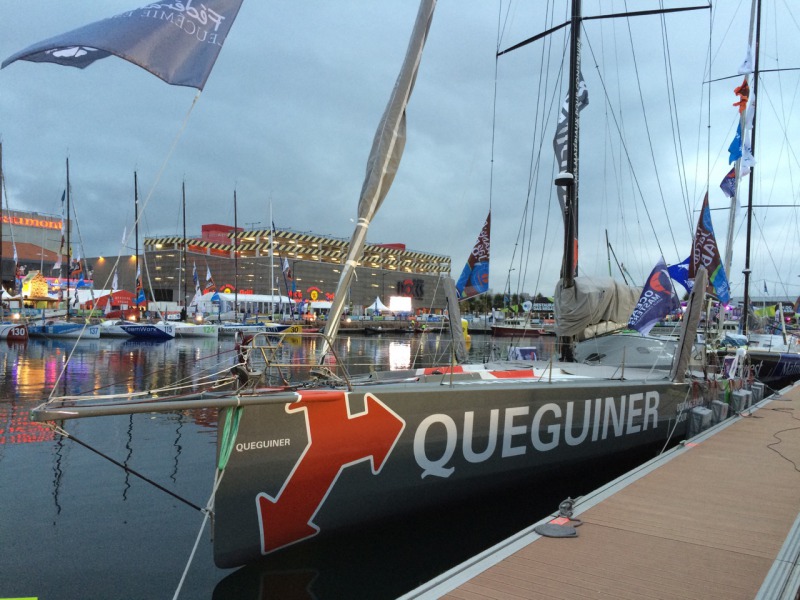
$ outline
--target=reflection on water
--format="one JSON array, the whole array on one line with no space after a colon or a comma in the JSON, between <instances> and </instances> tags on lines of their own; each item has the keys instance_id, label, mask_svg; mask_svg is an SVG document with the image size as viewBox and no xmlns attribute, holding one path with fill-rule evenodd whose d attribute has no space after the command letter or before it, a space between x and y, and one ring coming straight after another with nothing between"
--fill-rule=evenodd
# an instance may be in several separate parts
<instances>
[{"instance_id":1,"label":"reflection on water","mask_svg":"<svg viewBox=\"0 0 800 600\"><path fill-rule=\"evenodd\" d=\"M0 355L0 505L4 518L0 520L0 597L83 598L171 598L186 564L203 518L195 507L205 505L212 489L216 448L216 410L183 411L170 414L141 414L67 421L61 424L69 433L97 451L93 452L29 418L29 410L53 394L130 393L183 381L189 391L204 370L226 375L235 360L234 340L205 338L172 340L155 344L103 338L86 341L32 339L21 345L3 345ZM470 526L474 543L466 545L461 528L484 510L520 515L522 521L538 518L542 508L533 509L528 499L535 491L522 491L507 502L500 497L444 515L433 515L410 528L405 521L333 543L325 540L278 554L267 564L233 572L214 568L209 533L204 534L181 598L261 598L242 591L265 586L269 597L331 598L396 596L492 540L522 525L512 519L485 532ZM427 334L420 336L349 337L337 340L335 351L353 375L374 368L407 369L449 362L451 351L447 337ZM316 340L297 338L284 345L280 360L296 364L313 359L318 349ZM488 337L474 336L469 353L474 361L487 360L493 351L502 356L505 348L493 348ZM552 337L526 341L531 345L552 344ZM548 513L561 498L554 498L544 509ZM176 496L155 488L155 483Z\"/></svg>"}]
</instances>

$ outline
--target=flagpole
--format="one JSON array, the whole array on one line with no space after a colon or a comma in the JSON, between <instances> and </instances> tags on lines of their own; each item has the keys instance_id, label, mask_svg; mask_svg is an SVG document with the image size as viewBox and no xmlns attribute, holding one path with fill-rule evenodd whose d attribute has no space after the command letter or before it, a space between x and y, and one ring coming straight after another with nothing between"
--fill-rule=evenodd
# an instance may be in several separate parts
<instances>
[{"instance_id":1,"label":"flagpole","mask_svg":"<svg viewBox=\"0 0 800 600\"><path fill-rule=\"evenodd\" d=\"M135 170L134 175L134 189L135 227L135 278L134 287L136 295L137 318L140 316L139 310L138 288L140 275L139 270L139 261L138 230L139 226L138 205L138 174Z\"/></svg>"}]
</instances>

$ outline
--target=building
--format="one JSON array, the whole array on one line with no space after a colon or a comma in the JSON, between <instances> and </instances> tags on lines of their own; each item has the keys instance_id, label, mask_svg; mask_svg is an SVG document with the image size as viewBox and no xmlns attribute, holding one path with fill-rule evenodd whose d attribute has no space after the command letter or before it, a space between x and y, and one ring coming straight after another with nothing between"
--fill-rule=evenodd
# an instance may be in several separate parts
<instances>
[{"instance_id":1,"label":"building","mask_svg":"<svg viewBox=\"0 0 800 600\"><path fill-rule=\"evenodd\" d=\"M219 292L289 296L297 302L325 302L333 299L349 241L287 230L244 230L225 225L208 224L202 226L200 237L146 237L143 242L144 254L140 261L143 284L148 299L164 302L175 302L179 306L189 303L194 295L193 272L197 274L198 284L202 291L212 286ZM402 244L367 244L357 275L349 291L348 305L355 315L379 298L388 306L392 296L411 297L413 312L442 312L446 303L439 281L441 275L450 276L450 258L442 255L410 251ZM94 282L100 287L109 287L102 282L111 281L116 258L98 257L92 259ZM132 257L122 257L117 268L119 287L135 290L136 260Z\"/></svg>"},{"instance_id":2,"label":"building","mask_svg":"<svg viewBox=\"0 0 800 600\"><path fill-rule=\"evenodd\" d=\"M53 291L59 289L59 280L66 276L66 253L63 258L61 273L57 272L52 268L58 263L59 250L66 252L66 247L61 248L62 228L62 217L31 212L9 211L2 214L2 259L0 263L0 279L4 288L13 293L19 293L20 282L31 272L38 271L42 273Z\"/></svg>"}]
</instances>

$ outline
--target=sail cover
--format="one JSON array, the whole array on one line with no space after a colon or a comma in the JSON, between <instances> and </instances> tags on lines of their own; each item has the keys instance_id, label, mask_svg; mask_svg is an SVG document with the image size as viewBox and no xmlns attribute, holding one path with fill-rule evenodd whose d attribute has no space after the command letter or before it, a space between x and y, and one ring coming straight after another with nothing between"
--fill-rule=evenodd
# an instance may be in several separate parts
<instances>
[{"instance_id":1,"label":"sail cover","mask_svg":"<svg viewBox=\"0 0 800 600\"><path fill-rule=\"evenodd\" d=\"M367 164L366 174L359 199L357 224L350 241L348 252L337 287L325 332L327 340L333 339L337 333L347 294L356 266L363 253L368 227L387 194L397 171L404 147L406 131L406 109L415 81L437 0L422 0L411 36L405 58L389 101L377 129ZM328 350L324 347L321 355Z\"/></svg>"},{"instance_id":2,"label":"sail cover","mask_svg":"<svg viewBox=\"0 0 800 600\"><path fill-rule=\"evenodd\" d=\"M486 292L489 284L490 231L490 225L491 213L489 213L472 251L456 284L456 289L459 299L464 300Z\"/></svg>"},{"instance_id":3,"label":"sail cover","mask_svg":"<svg viewBox=\"0 0 800 600\"><path fill-rule=\"evenodd\" d=\"M183 2L163 3L152 3L44 40L14 54L2 63L3 68L16 61L49 62L83 69L100 59L114 55L140 66L170 84L192 87L202 90L241 5L242 0L187 0Z\"/></svg>"},{"instance_id":4,"label":"sail cover","mask_svg":"<svg viewBox=\"0 0 800 600\"><path fill-rule=\"evenodd\" d=\"M579 340L590 338L603 333L625 328L631 314L636 306L641 292L641 288L628 286L611 278L576 277L573 287L563 288L563 281L559 281L555 295L555 316L557 335L575 337Z\"/></svg>"}]
</instances>

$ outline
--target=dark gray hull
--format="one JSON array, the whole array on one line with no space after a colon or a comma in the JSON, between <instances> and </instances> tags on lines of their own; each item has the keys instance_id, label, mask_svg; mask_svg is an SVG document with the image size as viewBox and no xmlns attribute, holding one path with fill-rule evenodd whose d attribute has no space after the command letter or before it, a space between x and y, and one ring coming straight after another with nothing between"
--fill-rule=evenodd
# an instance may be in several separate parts
<instances>
[{"instance_id":1,"label":"dark gray hull","mask_svg":"<svg viewBox=\"0 0 800 600\"><path fill-rule=\"evenodd\" d=\"M245 407L227 468L217 494L215 506L215 561L220 568L237 566L317 536L357 529L371 522L446 505L521 479L542 479L615 455L682 439L685 433L685 412L703 399L692 400L690 385L666 381L573 380L557 382L522 380L448 382L446 378L440 383L414 383L364 386L349 393L338 390L310 390L296 395L293 402L281 402Z\"/></svg>"}]
</instances>

